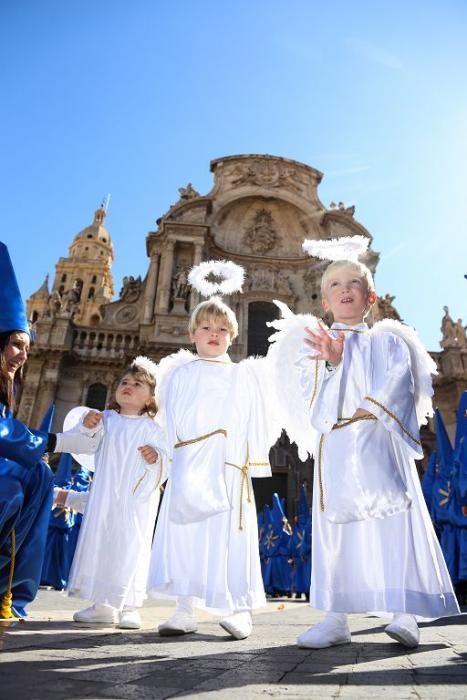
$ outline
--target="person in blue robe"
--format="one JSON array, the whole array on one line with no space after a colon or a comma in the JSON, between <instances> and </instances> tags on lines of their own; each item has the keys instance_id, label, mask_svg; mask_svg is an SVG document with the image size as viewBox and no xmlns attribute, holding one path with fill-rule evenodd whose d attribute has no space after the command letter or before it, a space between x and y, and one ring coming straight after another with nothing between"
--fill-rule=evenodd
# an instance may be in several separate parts
<instances>
[{"instance_id":1,"label":"person in blue robe","mask_svg":"<svg viewBox=\"0 0 467 700\"><path fill-rule=\"evenodd\" d=\"M458 548L456 526L452 519L451 501L453 496L452 487L453 463L453 448L443 421L440 411L436 408L435 414L436 449L437 459L437 473L432 492L432 516L436 525L444 557L453 583L457 582L458 568Z\"/></svg>"},{"instance_id":2,"label":"person in blue robe","mask_svg":"<svg viewBox=\"0 0 467 700\"><path fill-rule=\"evenodd\" d=\"M421 482L422 490L429 513L432 514L433 487L436 479L437 459L436 451L434 450L431 454L425 471L422 477Z\"/></svg>"},{"instance_id":3,"label":"person in blue robe","mask_svg":"<svg viewBox=\"0 0 467 700\"><path fill-rule=\"evenodd\" d=\"M29 330L24 308L7 248L0 242L0 351L0 619L9 619L25 615L25 606L34 599L38 589L46 538L48 520L53 495L52 486L52 473L49 467L40 457L54 445L54 437L46 432L30 430L13 416L15 393L22 381L22 368L26 360L30 341Z\"/></svg>"},{"instance_id":4,"label":"person in blue robe","mask_svg":"<svg viewBox=\"0 0 467 700\"><path fill-rule=\"evenodd\" d=\"M50 513L46 547L41 576L41 585L50 586L58 590L62 590L67 587L68 578L74 552L71 547L77 541L71 536L75 525L76 515L73 511L66 507L56 505ZM54 477L54 486L70 490L72 483L72 458L70 454L62 453Z\"/></svg>"},{"instance_id":5,"label":"person in blue robe","mask_svg":"<svg viewBox=\"0 0 467 700\"><path fill-rule=\"evenodd\" d=\"M272 514L272 529L276 540L273 540L274 545L270 554L271 562L271 585L275 595L290 595L291 589L291 567L289 561L290 536L292 531L285 515L280 498L277 493L273 493Z\"/></svg>"},{"instance_id":6,"label":"person in blue robe","mask_svg":"<svg viewBox=\"0 0 467 700\"><path fill-rule=\"evenodd\" d=\"M73 490L81 493L90 491L89 490L92 479L92 472L83 466L80 466L73 476L71 490ZM70 532L69 541L69 551L70 561L72 561L76 548L81 525L83 517L83 513L77 512L74 515L74 525Z\"/></svg>"},{"instance_id":7,"label":"person in blue robe","mask_svg":"<svg viewBox=\"0 0 467 700\"><path fill-rule=\"evenodd\" d=\"M309 601L309 596L311 581L311 517L304 483L301 488L297 520L294 526L292 535L290 538L290 547L289 554L292 561L292 590L295 594L295 598L301 598L302 594L305 594L305 598Z\"/></svg>"},{"instance_id":8,"label":"person in blue robe","mask_svg":"<svg viewBox=\"0 0 467 700\"><path fill-rule=\"evenodd\" d=\"M266 504L263 509L263 526L262 535L259 544L261 568L264 588L267 596L270 596L274 593L271 579L271 570L272 564L271 555L274 550L276 537L275 537L272 523L271 508Z\"/></svg>"},{"instance_id":9,"label":"person in blue robe","mask_svg":"<svg viewBox=\"0 0 467 700\"><path fill-rule=\"evenodd\" d=\"M467 603L467 390L461 397L458 408L455 442L454 448L452 478L452 489L453 495L450 506L452 520L455 522L456 528L458 552L458 568L457 579L459 583L455 588L459 598Z\"/></svg>"}]
</instances>

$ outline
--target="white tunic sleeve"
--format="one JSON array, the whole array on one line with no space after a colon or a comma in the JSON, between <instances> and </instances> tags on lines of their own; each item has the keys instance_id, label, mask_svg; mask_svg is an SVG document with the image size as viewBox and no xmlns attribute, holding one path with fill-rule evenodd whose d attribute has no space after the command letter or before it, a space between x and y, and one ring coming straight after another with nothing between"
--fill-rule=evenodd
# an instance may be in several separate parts
<instances>
[{"instance_id":1,"label":"white tunic sleeve","mask_svg":"<svg viewBox=\"0 0 467 700\"><path fill-rule=\"evenodd\" d=\"M157 451L159 456L157 462L153 464L148 464L141 456L138 462L138 475L133 492L134 497L139 501L146 501L151 497L156 489L160 487L167 477L166 469L167 461L167 443L164 431L155 421L154 425L146 443Z\"/></svg>"},{"instance_id":2,"label":"white tunic sleeve","mask_svg":"<svg viewBox=\"0 0 467 700\"><path fill-rule=\"evenodd\" d=\"M272 473L269 458L269 451L279 435L275 435L274 427L268 423L268 413L265 400L267 397L266 392L251 367L246 363L239 375L239 380L247 382L249 398L249 418L247 430L248 470L251 477L270 477ZM245 373L243 378L241 372Z\"/></svg>"},{"instance_id":3,"label":"white tunic sleeve","mask_svg":"<svg viewBox=\"0 0 467 700\"><path fill-rule=\"evenodd\" d=\"M421 446L414 396L415 390L409 350L405 342L400 338L390 333L382 333L372 338L371 350L372 354L372 375L370 381L371 385L367 394L363 398L360 407L370 412L401 442L409 449L410 456L420 459L424 456Z\"/></svg>"}]
</instances>

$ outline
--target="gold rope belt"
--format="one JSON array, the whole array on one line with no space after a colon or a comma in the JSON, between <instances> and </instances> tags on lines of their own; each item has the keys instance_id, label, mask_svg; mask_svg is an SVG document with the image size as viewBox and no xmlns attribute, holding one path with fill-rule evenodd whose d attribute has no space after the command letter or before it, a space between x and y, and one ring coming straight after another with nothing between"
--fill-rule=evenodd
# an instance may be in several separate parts
<instances>
[{"instance_id":1,"label":"gold rope belt","mask_svg":"<svg viewBox=\"0 0 467 700\"><path fill-rule=\"evenodd\" d=\"M190 439L185 441L181 441L175 444L174 449L180 448L185 446L199 442L217 434L223 434L227 438L227 431L224 429L218 429L206 434L202 435L198 437Z\"/></svg>"},{"instance_id":2,"label":"gold rope belt","mask_svg":"<svg viewBox=\"0 0 467 700\"><path fill-rule=\"evenodd\" d=\"M239 530L243 530L243 494L245 485L246 483L247 497L247 502L251 504L251 497L250 484L248 472L248 468L249 464L247 455L247 460L243 467L229 462L225 462L226 465L231 466L235 468L241 472L240 500L239 517Z\"/></svg>"},{"instance_id":3,"label":"gold rope belt","mask_svg":"<svg viewBox=\"0 0 467 700\"><path fill-rule=\"evenodd\" d=\"M322 472L322 453L325 434L323 433L320 437L318 449L318 472L319 494L319 499L320 511L324 513L324 490ZM372 415L363 415L350 418L339 418L337 423L333 426L332 430L343 428L351 424L364 420L377 420L376 416Z\"/></svg>"},{"instance_id":4,"label":"gold rope belt","mask_svg":"<svg viewBox=\"0 0 467 700\"><path fill-rule=\"evenodd\" d=\"M241 466L229 462L225 462L225 465L233 467L241 472L240 498L239 511L239 530L243 531L243 496L246 485L247 498L247 502L251 504L251 493L250 482L248 473L249 461L248 454L245 464ZM176 443L174 449L180 448L188 445L197 443L207 439L217 434L221 434L227 437L227 431L224 429L218 429L198 437ZM253 463L253 466L264 466L269 465L269 463Z\"/></svg>"}]
</instances>

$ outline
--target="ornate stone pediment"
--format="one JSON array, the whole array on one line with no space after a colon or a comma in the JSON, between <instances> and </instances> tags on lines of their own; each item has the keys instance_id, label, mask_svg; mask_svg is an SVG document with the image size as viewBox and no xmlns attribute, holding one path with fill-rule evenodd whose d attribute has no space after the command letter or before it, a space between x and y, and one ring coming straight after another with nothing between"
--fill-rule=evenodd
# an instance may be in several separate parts
<instances>
[{"instance_id":1,"label":"ornate stone pediment","mask_svg":"<svg viewBox=\"0 0 467 700\"><path fill-rule=\"evenodd\" d=\"M278 199L259 196L242 198L232 201L219 211L211 223L211 235L221 250L228 252L270 257L303 258L304 254L301 246L304 239L313 235L315 224L303 210L288 202Z\"/></svg>"},{"instance_id":2,"label":"ornate stone pediment","mask_svg":"<svg viewBox=\"0 0 467 700\"><path fill-rule=\"evenodd\" d=\"M315 206L319 204L316 193L316 189L322 177L320 172L301 163L288 159L266 155L251 155L247 156L235 156L216 160L211 163L211 169L215 174L215 185L213 193L222 194L228 190L260 188L268 190L273 194L280 190L291 193L295 197L304 197Z\"/></svg>"}]
</instances>

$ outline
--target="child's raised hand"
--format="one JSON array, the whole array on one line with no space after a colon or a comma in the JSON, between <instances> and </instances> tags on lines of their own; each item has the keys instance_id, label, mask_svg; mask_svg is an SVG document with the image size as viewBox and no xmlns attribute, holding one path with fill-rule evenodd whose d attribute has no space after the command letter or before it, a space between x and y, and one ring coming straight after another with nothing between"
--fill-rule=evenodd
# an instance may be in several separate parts
<instances>
[{"instance_id":1,"label":"child's raised hand","mask_svg":"<svg viewBox=\"0 0 467 700\"><path fill-rule=\"evenodd\" d=\"M98 426L102 419L102 413L98 411L92 410L86 414L83 420L84 427L89 428L94 428Z\"/></svg>"},{"instance_id":2,"label":"child's raised hand","mask_svg":"<svg viewBox=\"0 0 467 700\"><path fill-rule=\"evenodd\" d=\"M309 357L313 359L324 360L333 365L338 365L342 357L345 335L342 331L338 333L336 338L331 337L321 325L318 329L305 328L308 337L305 339L305 343L315 350L315 354Z\"/></svg>"},{"instance_id":3,"label":"child's raised hand","mask_svg":"<svg viewBox=\"0 0 467 700\"><path fill-rule=\"evenodd\" d=\"M138 447L139 452L147 464L155 464L158 458L158 454L156 450L152 447L148 445L144 445L146 446Z\"/></svg>"}]
</instances>

